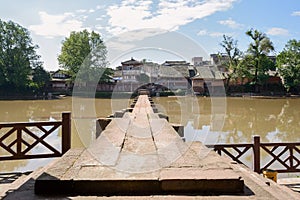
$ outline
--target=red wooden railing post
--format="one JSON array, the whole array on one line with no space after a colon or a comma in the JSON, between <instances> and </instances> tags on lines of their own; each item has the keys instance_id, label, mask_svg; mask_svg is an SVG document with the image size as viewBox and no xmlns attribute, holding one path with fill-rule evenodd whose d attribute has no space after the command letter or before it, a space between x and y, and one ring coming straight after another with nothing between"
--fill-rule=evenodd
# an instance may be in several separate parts
<instances>
[{"instance_id":1,"label":"red wooden railing post","mask_svg":"<svg viewBox=\"0 0 300 200\"><path fill-rule=\"evenodd\" d=\"M20 126L18 126L17 129L17 141L16 156L18 157L22 157L22 130Z\"/></svg>"},{"instance_id":2,"label":"red wooden railing post","mask_svg":"<svg viewBox=\"0 0 300 200\"><path fill-rule=\"evenodd\" d=\"M294 158L293 151L294 146L290 145L292 146L287 147L289 148L290 156L289 154L289 159L290 169L294 169L294 165L293 162Z\"/></svg>"},{"instance_id":3,"label":"red wooden railing post","mask_svg":"<svg viewBox=\"0 0 300 200\"><path fill-rule=\"evenodd\" d=\"M62 154L66 153L71 147L71 113L67 112L68 113L62 113Z\"/></svg>"},{"instance_id":4,"label":"red wooden railing post","mask_svg":"<svg viewBox=\"0 0 300 200\"><path fill-rule=\"evenodd\" d=\"M259 135L255 135L254 137L253 135L253 152L254 158L253 156L254 167L254 171L258 173L260 173L260 137Z\"/></svg>"}]
</instances>

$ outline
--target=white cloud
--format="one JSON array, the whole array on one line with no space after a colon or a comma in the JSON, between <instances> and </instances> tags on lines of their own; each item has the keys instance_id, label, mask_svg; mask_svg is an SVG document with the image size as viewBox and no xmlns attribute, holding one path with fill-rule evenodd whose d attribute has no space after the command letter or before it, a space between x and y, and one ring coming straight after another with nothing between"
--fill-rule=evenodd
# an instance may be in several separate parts
<instances>
[{"instance_id":1,"label":"white cloud","mask_svg":"<svg viewBox=\"0 0 300 200\"><path fill-rule=\"evenodd\" d=\"M102 30L106 28L100 25L96 25L95 28L99 30Z\"/></svg>"},{"instance_id":2,"label":"white cloud","mask_svg":"<svg viewBox=\"0 0 300 200\"><path fill-rule=\"evenodd\" d=\"M220 37L224 35L224 34L227 35L229 35L227 33L219 32L212 32L208 34L210 35L208 36L215 37Z\"/></svg>"},{"instance_id":3,"label":"white cloud","mask_svg":"<svg viewBox=\"0 0 300 200\"><path fill-rule=\"evenodd\" d=\"M295 11L290 15L295 16L300 16L300 11Z\"/></svg>"},{"instance_id":4,"label":"white cloud","mask_svg":"<svg viewBox=\"0 0 300 200\"><path fill-rule=\"evenodd\" d=\"M286 29L274 27L272 28L270 28L267 32L267 34L277 36L285 36L289 35L289 31Z\"/></svg>"},{"instance_id":5,"label":"white cloud","mask_svg":"<svg viewBox=\"0 0 300 200\"><path fill-rule=\"evenodd\" d=\"M81 18L85 20L88 18L88 15L83 15L78 18Z\"/></svg>"},{"instance_id":6,"label":"white cloud","mask_svg":"<svg viewBox=\"0 0 300 200\"><path fill-rule=\"evenodd\" d=\"M96 21L100 21L105 19L106 17L106 15L101 15L101 16L96 18Z\"/></svg>"},{"instance_id":7,"label":"white cloud","mask_svg":"<svg viewBox=\"0 0 300 200\"><path fill-rule=\"evenodd\" d=\"M208 34L207 30L203 29L204 30L200 30L197 34L197 35L202 36L207 35Z\"/></svg>"},{"instance_id":8,"label":"white cloud","mask_svg":"<svg viewBox=\"0 0 300 200\"><path fill-rule=\"evenodd\" d=\"M233 33L217 32L210 32L205 29L201 30L196 34L199 36L205 36L216 37L220 37L224 35L229 35L229 36L233 35Z\"/></svg>"},{"instance_id":9,"label":"white cloud","mask_svg":"<svg viewBox=\"0 0 300 200\"><path fill-rule=\"evenodd\" d=\"M119 41L115 40L117 41L110 41L110 40L106 42L106 44L107 48L111 50L112 49L116 49L120 51L128 51L126 50L131 49L135 47L135 45L130 43L127 43Z\"/></svg>"},{"instance_id":10,"label":"white cloud","mask_svg":"<svg viewBox=\"0 0 300 200\"><path fill-rule=\"evenodd\" d=\"M76 12L80 13L84 13L88 11L84 9L78 9L80 10L76 10Z\"/></svg>"},{"instance_id":11,"label":"white cloud","mask_svg":"<svg viewBox=\"0 0 300 200\"><path fill-rule=\"evenodd\" d=\"M243 25L238 23L230 18L227 20L223 20L219 21L219 24L227 26L233 29L238 29L243 27Z\"/></svg>"},{"instance_id":12,"label":"white cloud","mask_svg":"<svg viewBox=\"0 0 300 200\"><path fill-rule=\"evenodd\" d=\"M72 13L66 13L59 15L51 15L45 12L41 11L39 14L41 20L41 24L37 25L33 25L29 26L29 30L33 31L36 35L46 36L44 37L51 38L61 36L67 36L69 35L71 31L78 31L83 29L83 22L80 20L76 19Z\"/></svg>"},{"instance_id":13,"label":"white cloud","mask_svg":"<svg viewBox=\"0 0 300 200\"><path fill-rule=\"evenodd\" d=\"M148 0L137 0L139 1L131 0L123 1L121 5L116 4L108 7L106 11L109 18L107 31L114 35L120 34L120 31L129 31L138 29L149 28L156 28L165 29L170 31L177 30L179 27L189 23L197 19L201 19L208 16L220 11L228 10L236 0L211 0L201 1L189 0L185 1L177 0L174 1L162 0L158 3L156 12L152 10L153 2Z\"/></svg>"},{"instance_id":14,"label":"white cloud","mask_svg":"<svg viewBox=\"0 0 300 200\"><path fill-rule=\"evenodd\" d=\"M106 6L104 5L97 5L96 8L97 10L102 9Z\"/></svg>"}]
</instances>

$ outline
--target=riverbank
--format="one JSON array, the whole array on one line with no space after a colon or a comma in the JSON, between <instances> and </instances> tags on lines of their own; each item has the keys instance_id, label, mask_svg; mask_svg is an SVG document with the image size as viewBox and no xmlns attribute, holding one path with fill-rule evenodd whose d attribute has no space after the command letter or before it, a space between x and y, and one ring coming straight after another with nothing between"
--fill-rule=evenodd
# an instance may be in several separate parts
<instances>
[{"instance_id":1,"label":"riverbank","mask_svg":"<svg viewBox=\"0 0 300 200\"><path fill-rule=\"evenodd\" d=\"M137 96L137 92L124 92L104 91L93 93L88 91L86 92L76 92L76 94L71 93L73 92L63 93L48 93L44 95L24 95L20 94L10 95L0 95L0 100L44 100L61 99L65 97L77 96L80 97L86 97L90 98L92 97L101 99L124 98L133 98ZM232 93L225 96L228 97L250 98L263 99L285 99L290 98L288 99L300 98L300 95L280 94L273 94L251 93ZM180 96L182 97L187 96L191 96L204 97L202 96L204 95L185 94L187 92L179 90L181 91L166 91L158 92L154 94L151 95L154 96L159 97ZM204 96L205 97L210 97L208 96Z\"/></svg>"},{"instance_id":2,"label":"riverbank","mask_svg":"<svg viewBox=\"0 0 300 200\"><path fill-rule=\"evenodd\" d=\"M8 96L0 96L0 101L11 100L49 100L60 99L66 96L67 95L59 95L43 96L27 95L21 95L23 96L15 95L12 95Z\"/></svg>"},{"instance_id":3,"label":"riverbank","mask_svg":"<svg viewBox=\"0 0 300 200\"><path fill-rule=\"evenodd\" d=\"M254 93L233 93L229 95L226 96L229 97L237 97L248 98L265 99L278 99L295 98L299 98L300 96L300 95L283 94L270 94Z\"/></svg>"}]
</instances>

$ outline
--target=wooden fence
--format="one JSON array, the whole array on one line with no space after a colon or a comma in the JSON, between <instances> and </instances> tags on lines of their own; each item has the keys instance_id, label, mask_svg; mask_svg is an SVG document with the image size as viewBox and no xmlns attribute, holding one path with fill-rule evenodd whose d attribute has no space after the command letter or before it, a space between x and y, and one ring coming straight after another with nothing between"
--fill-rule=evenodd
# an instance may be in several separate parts
<instances>
[{"instance_id":1,"label":"wooden fence","mask_svg":"<svg viewBox=\"0 0 300 200\"><path fill-rule=\"evenodd\" d=\"M207 147L212 148L220 155L224 154L228 156L233 160L241 164L244 164L241 158L248 153L252 153L253 168L255 172L260 173L266 169L270 169L271 165L276 162L280 166L277 170L272 167L272 170L276 170L278 173L293 172L300 172L300 143L260 143L260 136L253 136L253 143L243 144L226 144L206 145ZM264 153L272 158L265 164L261 167L261 154Z\"/></svg>"},{"instance_id":2,"label":"wooden fence","mask_svg":"<svg viewBox=\"0 0 300 200\"><path fill-rule=\"evenodd\" d=\"M1 152L3 149L5 153L10 155L0 155L0 161L6 160L27 159L42 158L57 157L61 156L70 149L71 145L71 113L62 113L62 120L53 122L33 122L11 123L0 123L0 130L8 129L8 131L0 134L0 144ZM44 140L52 133L60 127L61 127L62 136L61 137L61 151L58 150ZM47 149L48 153L43 153L31 154L30 150L32 150L39 145L43 145L43 147ZM33 128L37 128L41 135L36 134L35 131L29 130ZM31 141L27 141L29 137Z\"/></svg>"}]
</instances>

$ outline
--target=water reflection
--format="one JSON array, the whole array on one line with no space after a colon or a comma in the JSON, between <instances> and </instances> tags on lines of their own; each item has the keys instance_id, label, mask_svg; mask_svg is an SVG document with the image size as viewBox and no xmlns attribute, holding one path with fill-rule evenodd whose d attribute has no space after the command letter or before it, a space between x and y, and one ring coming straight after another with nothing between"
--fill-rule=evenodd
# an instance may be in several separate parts
<instances>
[{"instance_id":1,"label":"water reflection","mask_svg":"<svg viewBox=\"0 0 300 200\"><path fill-rule=\"evenodd\" d=\"M222 121L220 116L216 121L216 116L210 98L193 97L187 97L183 98L156 98L155 101L160 104L163 111L169 115L170 122L175 123L180 123L185 126L184 135L186 141L200 141L205 144L230 143L252 143L252 135L260 135L262 142L299 142L300 113L298 110L300 107L300 99L265 99L243 98L226 98L226 111L224 114L224 123L222 128L216 131L213 122ZM252 151L248 151L248 153L244 155L239 159L249 167L253 169ZM265 166L273 158L262 150L261 155L261 167ZM277 161L270 166L271 169L282 169L282 165ZM290 174L280 174L279 177L283 177L290 176ZM283 154L281 158L287 157L287 154ZM295 155L299 160L299 154ZM237 153L233 151L231 153Z\"/></svg>"},{"instance_id":2,"label":"water reflection","mask_svg":"<svg viewBox=\"0 0 300 200\"><path fill-rule=\"evenodd\" d=\"M261 135L261 142L293 142L299 140L300 114L298 110L300 107L300 99L265 99L243 98L227 98L225 103L227 103L223 127L218 131L214 131L214 121L218 121L213 113L213 109L210 98L197 97L165 98L155 98L156 102L160 104L161 110L169 115L170 122L175 123L180 123L185 126L185 137L187 141L195 140L199 140L207 144L222 143L247 143L252 141L252 135Z\"/></svg>"}]
</instances>

